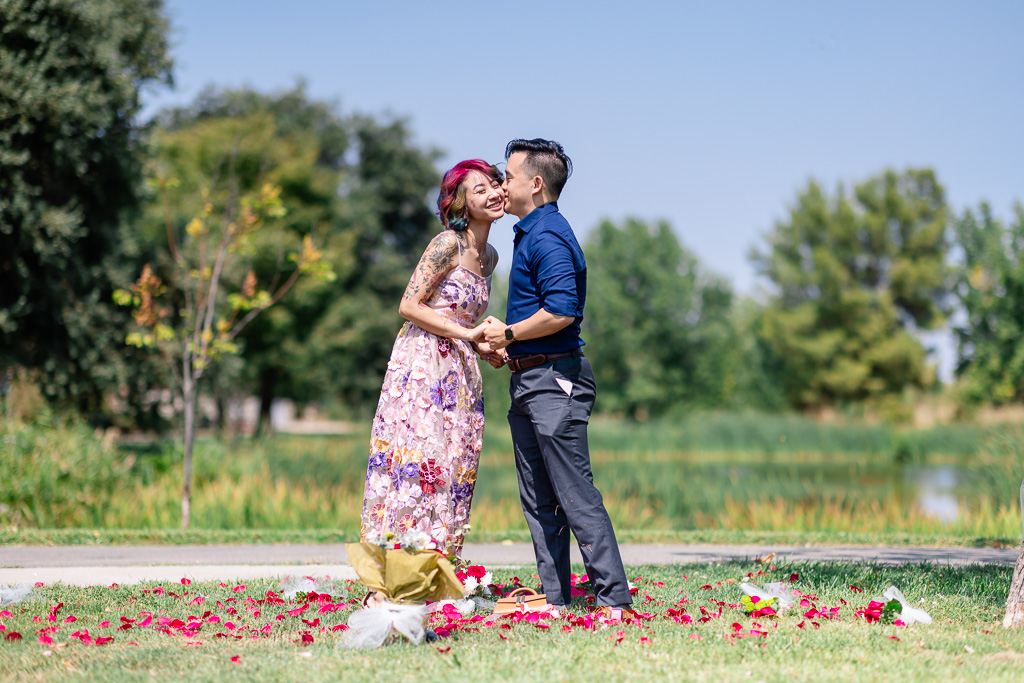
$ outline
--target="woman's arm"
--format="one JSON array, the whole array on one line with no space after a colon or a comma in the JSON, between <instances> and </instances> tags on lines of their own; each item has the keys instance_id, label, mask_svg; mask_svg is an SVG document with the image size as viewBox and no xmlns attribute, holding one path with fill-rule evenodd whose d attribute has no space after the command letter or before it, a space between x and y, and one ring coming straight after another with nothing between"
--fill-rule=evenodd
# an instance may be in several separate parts
<instances>
[{"instance_id":1,"label":"woman's arm","mask_svg":"<svg viewBox=\"0 0 1024 683\"><path fill-rule=\"evenodd\" d=\"M431 240L412 275L399 307L400 315L428 332L441 336L469 341L477 340L481 333L472 329L466 329L457 323L449 321L430 309L424 302L428 300L450 271L455 267L458 251L457 237L453 232L445 230Z\"/></svg>"}]
</instances>

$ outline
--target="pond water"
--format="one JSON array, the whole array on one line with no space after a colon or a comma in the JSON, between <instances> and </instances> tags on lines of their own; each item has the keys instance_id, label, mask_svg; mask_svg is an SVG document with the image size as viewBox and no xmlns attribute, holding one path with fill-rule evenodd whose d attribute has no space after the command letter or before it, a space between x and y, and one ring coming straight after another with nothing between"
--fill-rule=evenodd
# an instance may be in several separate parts
<instances>
[{"instance_id":1,"label":"pond water","mask_svg":"<svg viewBox=\"0 0 1024 683\"><path fill-rule=\"evenodd\" d=\"M945 524L954 524L970 511L993 510L1005 505L1016 509L1021 477L1013 466L979 467L886 463L817 462L709 462L700 455L689 454L684 460L663 456L653 460L625 457L601 457L592 464L598 486L607 499L632 503L633 509L650 508L651 514L686 528L717 517L729 506L780 501L806 509L849 509L895 511L928 517ZM477 494L490 499L519 498L512 463L500 464L483 462L478 478Z\"/></svg>"},{"instance_id":2,"label":"pond water","mask_svg":"<svg viewBox=\"0 0 1024 683\"><path fill-rule=\"evenodd\" d=\"M916 502L921 511L948 523L955 521L960 513L960 504L957 492L958 486L962 481L967 479L968 474L960 469L952 466L936 466L934 467L907 467L904 471L904 478L911 487L916 487Z\"/></svg>"}]
</instances>

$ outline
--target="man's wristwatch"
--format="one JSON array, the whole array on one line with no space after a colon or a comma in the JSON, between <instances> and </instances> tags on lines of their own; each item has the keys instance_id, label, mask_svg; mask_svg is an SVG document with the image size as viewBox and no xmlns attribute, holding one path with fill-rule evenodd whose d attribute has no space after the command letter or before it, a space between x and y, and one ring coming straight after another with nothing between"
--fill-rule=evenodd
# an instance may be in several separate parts
<instances>
[{"instance_id":1,"label":"man's wristwatch","mask_svg":"<svg viewBox=\"0 0 1024 683\"><path fill-rule=\"evenodd\" d=\"M511 326L507 326L504 332L506 341L511 341L515 340L513 331Z\"/></svg>"}]
</instances>

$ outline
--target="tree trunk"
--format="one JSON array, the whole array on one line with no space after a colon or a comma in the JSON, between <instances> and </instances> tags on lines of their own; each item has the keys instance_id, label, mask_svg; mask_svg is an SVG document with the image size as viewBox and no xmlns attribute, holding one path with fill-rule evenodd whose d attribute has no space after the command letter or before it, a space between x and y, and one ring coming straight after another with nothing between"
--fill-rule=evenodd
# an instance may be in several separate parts
<instances>
[{"instance_id":1,"label":"tree trunk","mask_svg":"<svg viewBox=\"0 0 1024 683\"><path fill-rule=\"evenodd\" d=\"M195 435L196 381L191 378L186 377L183 388L184 412L184 480L181 504L182 514L181 523L182 529L188 529L190 522L190 506L192 465L191 460L193 446Z\"/></svg>"},{"instance_id":2,"label":"tree trunk","mask_svg":"<svg viewBox=\"0 0 1024 683\"><path fill-rule=\"evenodd\" d=\"M272 432L271 413L272 404L275 397L276 375L276 370L272 368L268 368L263 370L260 375L260 408L259 415L256 427L253 433L254 437Z\"/></svg>"},{"instance_id":3,"label":"tree trunk","mask_svg":"<svg viewBox=\"0 0 1024 683\"><path fill-rule=\"evenodd\" d=\"M216 392L214 397L216 405L217 415L216 420L217 430L221 439L227 436L227 432L228 422L227 417L229 400L224 392Z\"/></svg>"},{"instance_id":4,"label":"tree trunk","mask_svg":"<svg viewBox=\"0 0 1024 683\"><path fill-rule=\"evenodd\" d=\"M1022 541L1021 552L1017 560L1006 604L1006 614L1003 621L1003 626L1009 628L1024 625L1024 543Z\"/></svg>"}]
</instances>

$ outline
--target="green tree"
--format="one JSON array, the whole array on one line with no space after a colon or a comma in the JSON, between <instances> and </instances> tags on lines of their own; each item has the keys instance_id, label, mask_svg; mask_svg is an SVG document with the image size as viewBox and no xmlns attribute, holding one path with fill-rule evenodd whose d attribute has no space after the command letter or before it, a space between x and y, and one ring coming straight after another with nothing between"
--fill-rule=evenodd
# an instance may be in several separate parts
<instances>
[{"instance_id":1,"label":"green tree","mask_svg":"<svg viewBox=\"0 0 1024 683\"><path fill-rule=\"evenodd\" d=\"M355 117L351 122L357 151L350 183L346 185L339 223L345 270L334 290L323 294L321 311L304 345L306 377L316 373L318 384L356 412L375 408L390 351L402 322L397 308L413 270L429 239L442 228L427 201L441 180L434 163L440 152L413 146L407 124L402 120L379 121L366 117Z\"/></svg>"},{"instance_id":2,"label":"green tree","mask_svg":"<svg viewBox=\"0 0 1024 683\"><path fill-rule=\"evenodd\" d=\"M990 402L999 405L1024 399L1024 207L1019 202L1014 206L1013 221L1006 226L994 217L988 204L982 203L976 211L968 210L956 221L954 229L955 241L962 255L956 279L955 292L963 312L963 321L954 328L958 341L958 372L964 397L971 403Z\"/></svg>"},{"instance_id":3,"label":"green tree","mask_svg":"<svg viewBox=\"0 0 1024 683\"><path fill-rule=\"evenodd\" d=\"M100 408L102 392L120 387L125 398L139 393L139 369L145 367L138 354L120 344L117 322L126 323L129 317L112 306L111 295L118 283L130 281L137 271L135 239L127 227L139 206L143 135L137 122L140 89L149 84L170 84L170 60L167 53L167 21L157 0L117 0L86 2L74 0L0 0L0 279L0 365L19 365L35 370L45 396L94 414Z\"/></svg>"},{"instance_id":4,"label":"green tree","mask_svg":"<svg viewBox=\"0 0 1024 683\"><path fill-rule=\"evenodd\" d=\"M588 298L583 334L601 392L599 409L643 419L681 405L716 407L724 404L731 389L728 382L733 338L729 317L733 293L724 281L701 268L695 256L682 247L669 225L663 222L652 228L642 221L629 219L620 227L606 220L587 237L585 248L588 265Z\"/></svg>"},{"instance_id":5,"label":"green tree","mask_svg":"<svg viewBox=\"0 0 1024 683\"><path fill-rule=\"evenodd\" d=\"M780 412L789 406L782 379L784 370L781 360L763 334L763 322L765 315L765 308L752 298L746 297L734 301L729 318L731 339L715 352L725 354L728 359L725 363L726 371L724 378L725 389L722 407L734 410L750 409L769 412Z\"/></svg>"},{"instance_id":6,"label":"green tree","mask_svg":"<svg viewBox=\"0 0 1024 683\"><path fill-rule=\"evenodd\" d=\"M342 116L334 105L309 99L301 83L292 90L271 94L242 90L206 90L191 106L162 113L158 118L163 144L187 138L210 126L232 126L250 117L262 117L264 152L277 160L263 168L266 179L282 188L281 200L288 213L281 223L286 234L300 234L313 230L337 279L330 283L312 279L300 280L287 298L255 320L242 336L244 368L239 378L222 378L219 384L257 393L261 399L261 424L266 426L272 399L285 396L301 401L328 398L359 408L375 402L398 323L397 304L415 262L437 224L426 202L428 191L439 179L432 163L436 153L413 146L404 121L380 121L368 117ZM249 261L262 283L275 274L283 254L274 233L256 240ZM190 154L175 154L167 159L181 176L196 172L203 158ZM233 140L230 135L209 139L210 148L222 155ZM158 225L163 207L154 205L152 225Z\"/></svg>"},{"instance_id":7,"label":"green tree","mask_svg":"<svg viewBox=\"0 0 1024 683\"><path fill-rule=\"evenodd\" d=\"M841 185L832 197L813 181L799 195L786 220L777 223L764 250L754 250L750 256L758 270L772 285L771 300L762 319L762 332L783 367L782 376L789 400L794 407L807 408L844 402L890 400L906 387L927 385L931 377L924 364L925 351L911 332L916 328L932 329L944 320L950 272L946 264L947 209L943 189L931 169L910 169L903 173L888 171L855 186L851 197Z\"/></svg>"}]
</instances>

